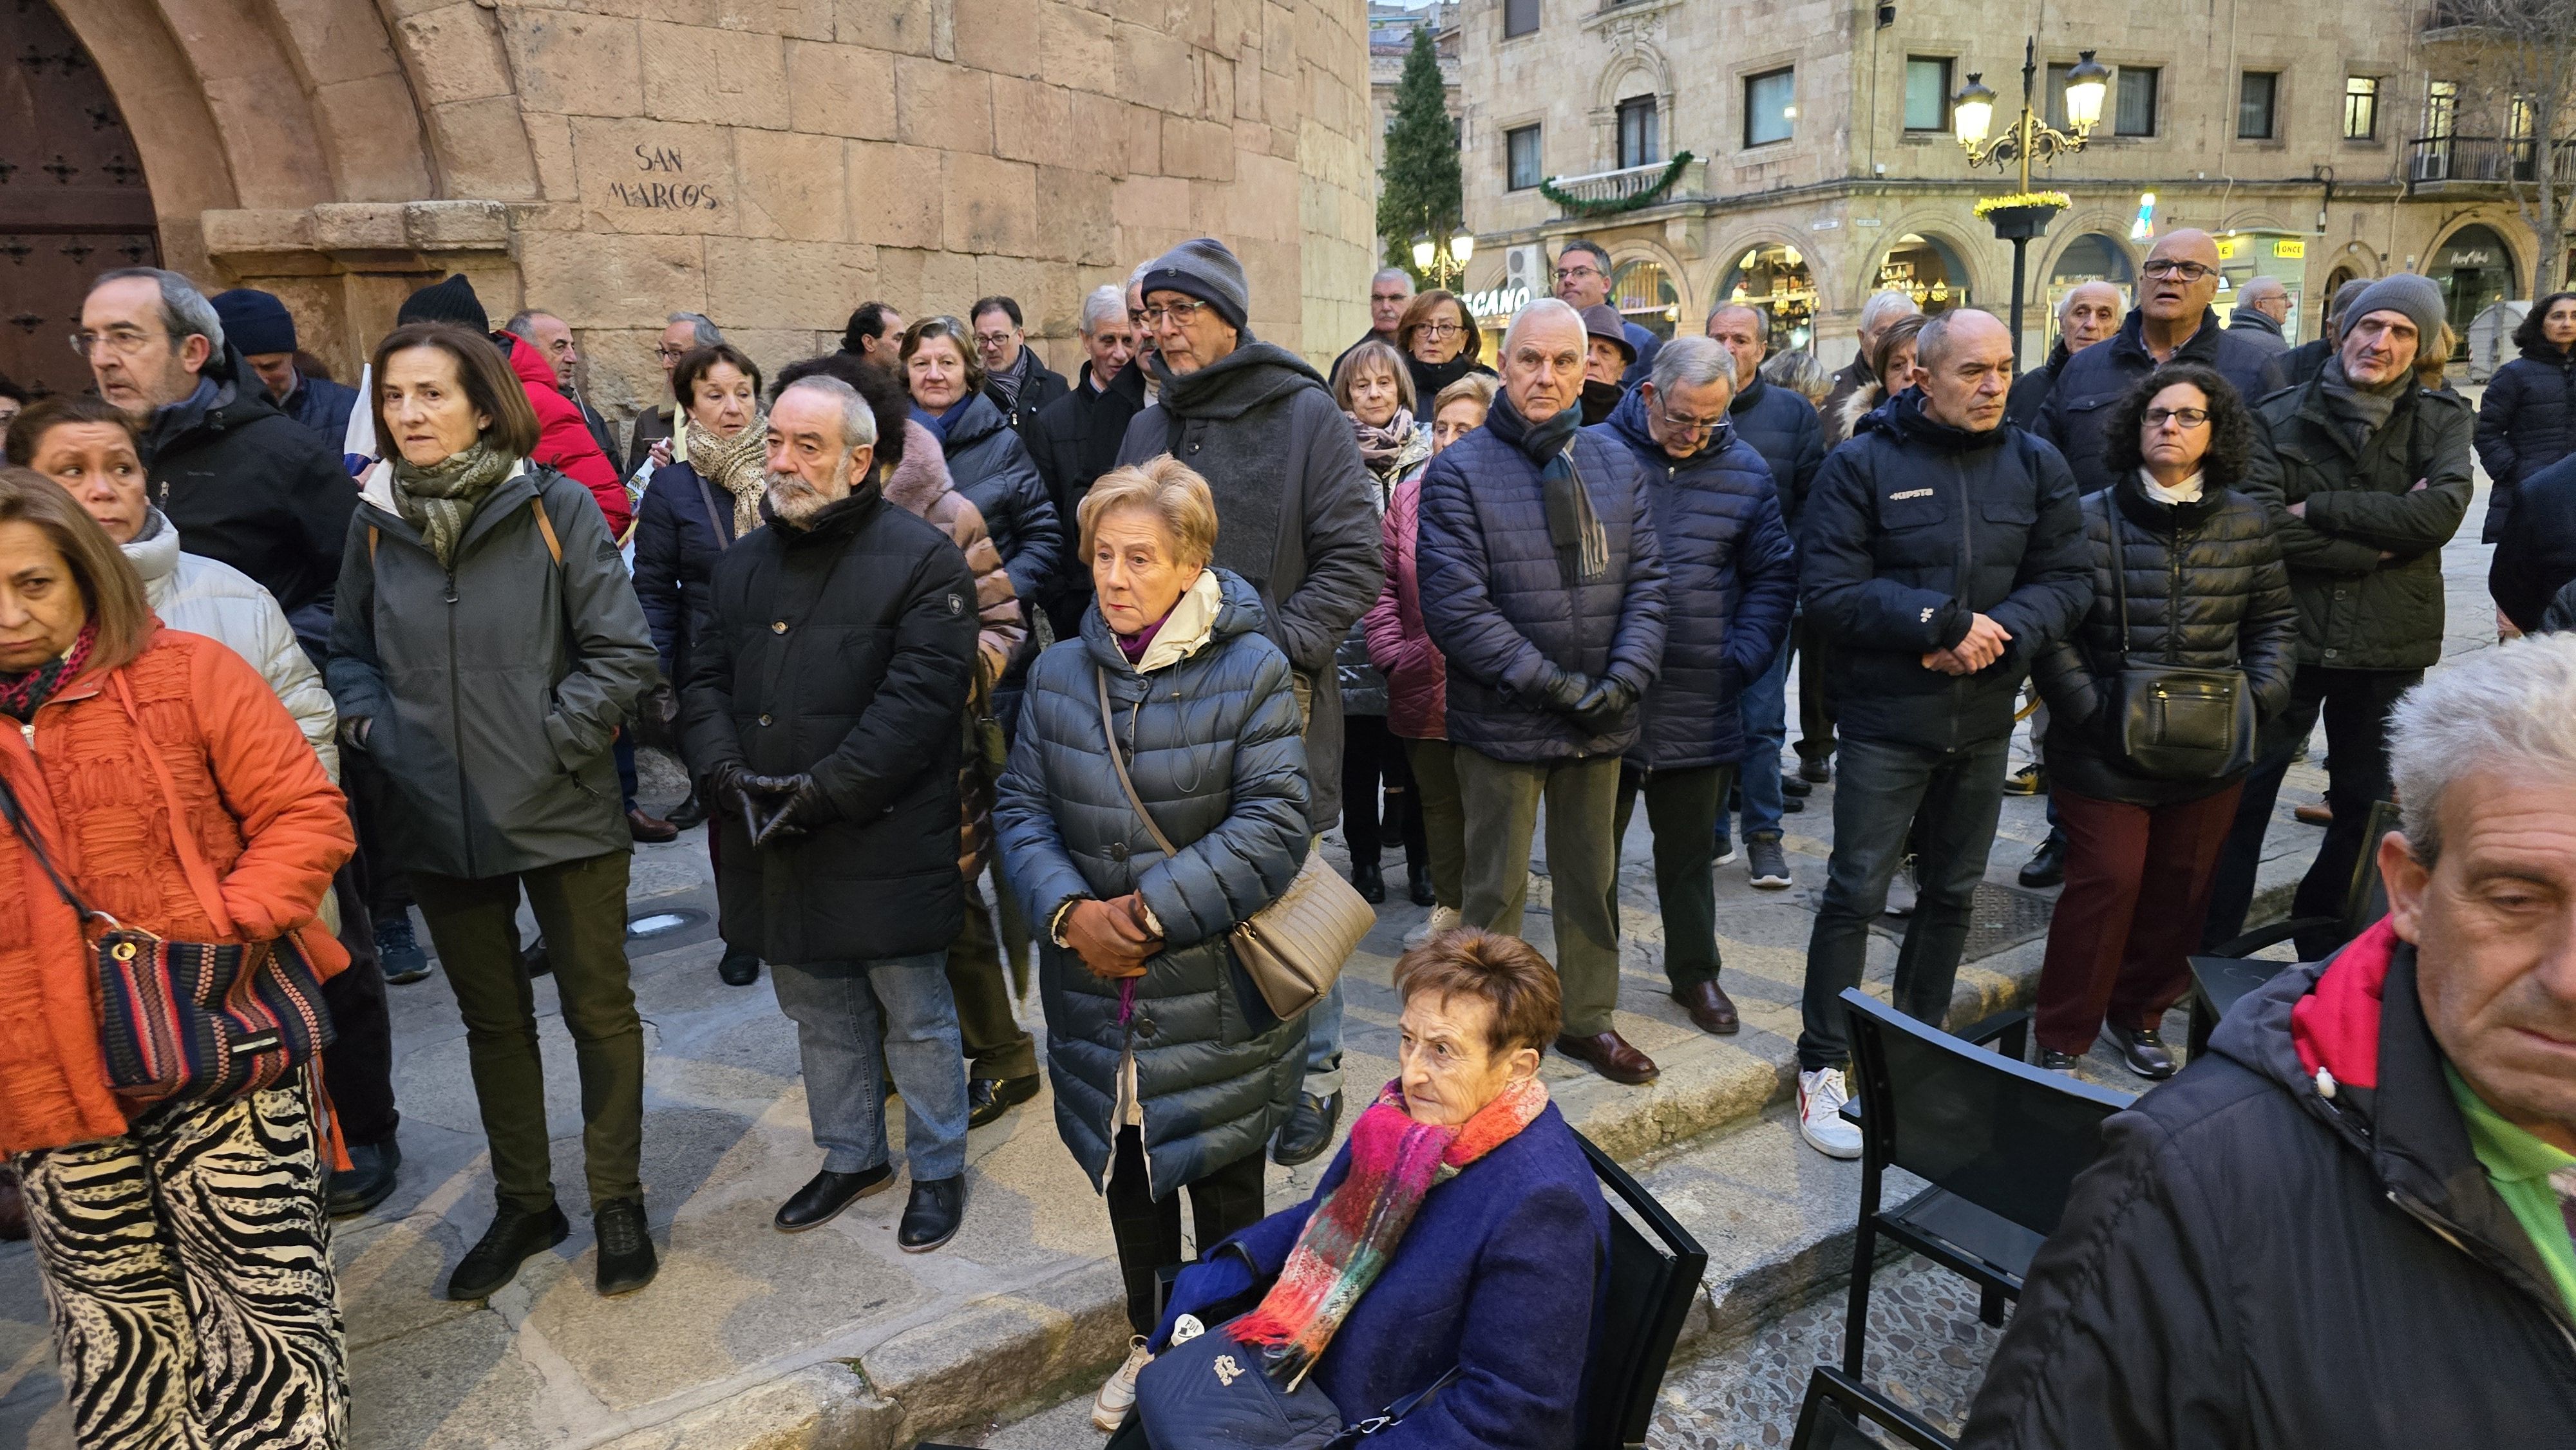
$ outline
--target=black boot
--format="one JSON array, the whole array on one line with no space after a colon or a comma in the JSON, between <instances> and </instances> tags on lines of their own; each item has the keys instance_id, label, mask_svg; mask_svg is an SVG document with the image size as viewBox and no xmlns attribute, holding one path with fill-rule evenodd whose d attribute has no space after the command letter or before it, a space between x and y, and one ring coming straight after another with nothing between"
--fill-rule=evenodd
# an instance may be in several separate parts
<instances>
[{"instance_id":1,"label":"black boot","mask_svg":"<svg viewBox=\"0 0 2576 1450\"><path fill-rule=\"evenodd\" d=\"M758 981L762 961L756 953L737 950L728 946L718 965L718 975L725 984L733 986L748 986Z\"/></svg>"},{"instance_id":2,"label":"black boot","mask_svg":"<svg viewBox=\"0 0 2576 1450\"><path fill-rule=\"evenodd\" d=\"M395 1186L401 1158L398 1142L390 1136L380 1144L347 1146L352 1168L347 1171L331 1171L326 1208L329 1217L344 1218L366 1213L389 1196Z\"/></svg>"},{"instance_id":3,"label":"black boot","mask_svg":"<svg viewBox=\"0 0 2576 1450\"><path fill-rule=\"evenodd\" d=\"M600 1206L594 1216L597 1250L596 1291L605 1298L638 1291L652 1281L659 1268L641 1200L616 1198Z\"/></svg>"},{"instance_id":4,"label":"black boot","mask_svg":"<svg viewBox=\"0 0 2576 1450\"><path fill-rule=\"evenodd\" d=\"M2062 834L2053 830L2042 842L2018 874L2018 883L2027 888L2039 889L2061 885L2065 876L2066 840Z\"/></svg>"},{"instance_id":5,"label":"black boot","mask_svg":"<svg viewBox=\"0 0 2576 1450\"><path fill-rule=\"evenodd\" d=\"M1429 872L1427 862L1417 862L1408 858L1407 868L1408 878L1407 894L1410 901L1417 906L1428 907L1436 905L1436 895Z\"/></svg>"},{"instance_id":6,"label":"black boot","mask_svg":"<svg viewBox=\"0 0 2576 1450\"><path fill-rule=\"evenodd\" d=\"M953 1238L961 1225L966 1196L962 1175L938 1180L916 1181L898 1227L898 1247L906 1252L919 1253L933 1251Z\"/></svg>"},{"instance_id":7,"label":"black boot","mask_svg":"<svg viewBox=\"0 0 2576 1450\"><path fill-rule=\"evenodd\" d=\"M1364 899L1372 904L1382 904L1387 897L1380 866L1374 862L1362 864L1355 861L1350 870L1350 881Z\"/></svg>"},{"instance_id":8,"label":"black boot","mask_svg":"<svg viewBox=\"0 0 2576 1450\"><path fill-rule=\"evenodd\" d=\"M1337 1092L1322 1098L1301 1092L1298 1103L1277 1134L1273 1147L1273 1160L1282 1166L1296 1167L1316 1159L1331 1145L1343 1102L1342 1093Z\"/></svg>"},{"instance_id":9,"label":"black boot","mask_svg":"<svg viewBox=\"0 0 2576 1450\"><path fill-rule=\"evenodd\" d=\"M569 1223L558 1205L551 1204L539 1213L502 1203L486 1233L461 1259L446 1285L445 1298L456 1301L483 1300L512 1281L526 1258L560 1244L570 1233Z\"/></svg>"}]
</instances>

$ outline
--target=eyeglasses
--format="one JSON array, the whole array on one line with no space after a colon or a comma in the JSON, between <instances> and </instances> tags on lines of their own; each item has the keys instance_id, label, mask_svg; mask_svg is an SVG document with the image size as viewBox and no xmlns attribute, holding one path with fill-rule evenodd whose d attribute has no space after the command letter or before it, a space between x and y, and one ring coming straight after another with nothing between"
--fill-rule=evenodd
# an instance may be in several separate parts
<instances>
[{"instance_id":1,"label":"eyeglasses","mask_svg":"<svg viewBox=\"0 0 2576 1450\"><path fill-rule=\"evenodd\" d=\"M80 331L69 335L68 340L74 354L87 361L99 345L104 344L111 354L121 357L130 357L145 347L151 340L150 334L140 329L129 327L114 327L105 332Z\"/></svg>"},{"instance_id":2,"label":"eyeglasses","mask_svg":"<svg viewBox=\"0 0 2576 1450\"><path fill-rule=\"evenodd\" d=\"M973 338L979 346L998 347L1010 343L1014 337L1013 332L976 333Z\"/></svg>"},{"instance_id":3,"label":"eyeglasses","mask_svg":"<svg viewBox=\"0 0 2576 1450\"><path fill-rule=\"evenodd\" d=\"M2168 421L2176 422L2186 429L2199 427L2207 423L2210 415L2206 410L2195 408L2169 409L2150 407L2142 413L2142 422L2149 428L2161 427Z\"/></svg>"},{"instance_id":4,"label":"eyeglasses","mask_svg":"<svg viewBox=\"0 0 2576 1450\"><path fill-rule=\"evenodd\" d=\"M1188 327L1209 304L1199 301L1180 301L1163 304L1151 304L1142 310L1141 317L1147 324L1158 328L1167 324L1180 327Z\"/></svg>"},{"instance_id":5,"label":"eyeglasses","mask_svg":"<svg viewBox=\"0 0 2576 1450\"><path fill-rule=\"evenodd\" d=\"M674 347L666 345L657 345L654 350L658 359L665 363L675 363L687 354L691 349Z\"/></svg>"},{"instance_id":6,"label":"eyeglasses","mask_svg":"<svg viewBox=\"0 0 2576 1450\"><path fill-rule=\"evenodd\" d=\"M1663 422L1669 427L1694 436L1712 432L1726 421L1724 417L1702 419L1673 413L1659 403L1656 409Z\"/></svg>"},{"instance_id":7,"label":"eyeglasses","mask_svg":"<svg viewBox=\"0 0 2576 1450\"><path fill-rule=\"evenodd\" d=\"M2216 269L2195 262L2170 259L2156 259L2145 263L2143 270L2147 276L2175 278L2189 282L2196 282L2214 273Z\"/></svg>"},{"instance_id":8,"label":"eyeglasses","mask_svg":"<svg viewBox=\"0 0 2576 1450\"><path fill-rule=\"evenodd\" d=\"M1430 322L1421 325L1418 329L1419 335L1437 340L1461 334L1465 331L1464 325L1448 322Z\"/></svg>"},{"instance_id":9,"label":"eyeglasses","mask_svg":"<svg viewBox=\"0 0 2576 1450\"><path fill-rule=\"evenodd\" d=\"M1601 275L1597 269L1588 265L1582 265L1573 267L1560 267L1555 270L1554 277L1560 282Z\"/></svg>"}]
</instances>

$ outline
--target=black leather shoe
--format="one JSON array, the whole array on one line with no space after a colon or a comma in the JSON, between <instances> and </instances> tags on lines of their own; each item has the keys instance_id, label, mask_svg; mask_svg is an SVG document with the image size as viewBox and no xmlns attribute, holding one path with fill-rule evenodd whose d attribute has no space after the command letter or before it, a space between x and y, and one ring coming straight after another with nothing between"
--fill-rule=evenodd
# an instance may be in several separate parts
<instances>
[{"instance_id":1,"label":"black leather shoe","mask_svg":"<svg viewBox=\"0 0 2576 1450\"><path fill-rule=\"evenodd\" d=\"M784 1232L803 1232L830 1221L855 1200L890 1187L896 1175L891 1163L854 1173L821 1171L782 1205L774 1217L775 1227Z\"/></svg>"},{"instance_id":2,"label":"black leather shoe","mask_svg":"<svg viewBox=\"0 0 2576 1450\"><path fill-rule=\"evenodd\" d=\"M552 968L547 946L543 938L539 937L521 949L520 962L524 972L531 980L551 974Z\"/></svg>"},{"instance_id":3,"label":"black leather shoe","mask_svg":"<svg viewBox=\"0 0 2576 1450\"><path fill-rule=\"evenodd\" d=\"M1039 1090L1040 1078L1034 1075L1009 1079L976 1078L969 1081L968 1092L970 1109L968 1125L970 1129L986 1126L998 1120L1012 1107L1032 1100Z\"/></svg>"},{"instance_id":4,"label":"black leather shoe","mask_svg":"<svg viewBox=\"0 0 2576 1450\"><path fill-rule=\"evenodd\" d=\"M1372 904L1382 904L1386 898L1386 891L1380 867L1374 863L1364 864L1354 863L1350 870L1350 881L1364 899Z\"/></svg>"},{"instance_id":5,"label":"black leather shoe","mask_svg":"<svg viewBox=\"0 0 2576 1450\"><path fill-rule=\"evenodd\" d=\"M1428 907L1435 905L1437 900L1436 894L1429 872L1427 863L1419 864L1408 861L1408 899L1417 906Z\"/></svg>"},{"instance_id":6,"label":"black leather shoe","mask_svg":"<svg viewBox=\"0 0 2576 1450\"><path fill-rule=\"evenodd\" d=\"M730 986L750 986L759 979L761 960L757 954L727 947L718 965L718 974L721 981Z\"/></svg>"},{"instance_id":7,"label":"black leather shoe","mask_svg":"<svg viewBox=\"0 0 2576 1450\"><path fill-rule=\"evenodd\" d=\"M1783 773L1781 788L1784 797L1802 799L1811 795L1814 784L1799 773Z\"/></svg>"},{"instance_id":8,"label":"black leather shoe","mask_svg":"<svg viewBox=\"0 0 2576 1450\"><path fill-rule=\"evenodd\" d=\"M937 1249L954 1237L961 1225L966 1196L962 1175L938 1180L916 1181L897 1230L897 1246L905 1252L924 1253Z\"/></svg>"},{"instance_id":9,"label":"black leather shoe","mask_svg":"<svg viewBox=\"0 0 2576 1450\"><path fill-rule=\"evenodd\" d=\"M2162 1080L2174 1076L2178 1066L2167 1047L2162 1043L2158 1029L2133 1029L2106 1023L2102 1032L2103 1038L2119 1051L2125 1065L2139 1076L2153 1080Z\"/></svg>"},{"instance_id":10,"label":"black leather shoe","mask_svg":"<svg viewBox=\"0 0 2576 1450\"><path fill-rule=\"evenodd\" d=\"M659 1267L641 1201L633 1199L614 1199L601 1206L593 1216L598 1251L595 1289L603 1297L614 1297L641 1289L653 1280Z\"/></svg>"},{"instance_id":11,"label":"black leather shoe","mask_svg":"<svg viewBox=\"0 0 2576 1450\"><path fill-rule=\"evenodd\" d=\"M446 1286L445 1297L457 1301L483 1300L512 1281L526 1258L562 1243L571 1229L558 1204L536 1213L503 1203L485 1234L460 1260Z\"/></svg>"},{"instance_id":12,"label":"black leather shoe","mask_svg":"<svg viewBox=\"0 0 2576 1450\"><path fill-rule=\"evenodd\" d=\"M1343 1104L1343 1095L1338 1091L1327 1097L1301 1093L1298 1102L1275 1136L1272 1160L1282 1166L1295 1167L1314 1160L1330 1147Z\"/></svg>"},{"instance_id":13,"label":"black leather shoe","mask_svg":"<svg viewBox=\"0 0 2576 1450\"><path fill-rule=\"evenodd\" d=\"M704 823L707 818L708 812L696 792L692 793L668 814L664 819L677 830L686 831Z\"/></svg>"},{"instance_id":14,"label":"black leather shoe","mask_svg":"<svg viewBox=\"0 0 2576 1450\"><path fill-rule=\"evenodd\" d=\"M331 1218L346 1218L366 1213L390 1195L396 1184L401 1155L397 1140L390 1138L375 1145L349 1145L347 1151L353 1167L347 1171L334 1170L330 1176L326 1211Z\"/></svg>"},{"instance_id":15,"label":"black leather shoe","mask_svg":"<svg viewBox=\"0 0 2576 1450\"><path fill-rule=\"evenodd\" d=\"M1799 778L1812 784L1823 784L1831 782L1830 757L1802 758L1797 774Z\"/></svg>"},{"instance_id":16,"label":"black leather shoe","mask_svg":"<svg viewBox=\"0 0 2576 1450\"><path fill-rule=\"evenodd\" d=\"M2044 1047L2040 1049L2038 1065L2044 1070L2072 1074L2079 1059L2075 1056Z\"/></svg>"},{"instance_id":17,"label":"black leather shoe","mask_svg":"<svg viewBox=\"0 0 2576 1450\"><path fill-rule=\"evenodd\" d=\"M2018 883L2027 888L2038 889L2062 885L2065 877L2066 840L2060 833L2053 832L2042 842L2018 874Z\"/></svg>"}]
</instances>

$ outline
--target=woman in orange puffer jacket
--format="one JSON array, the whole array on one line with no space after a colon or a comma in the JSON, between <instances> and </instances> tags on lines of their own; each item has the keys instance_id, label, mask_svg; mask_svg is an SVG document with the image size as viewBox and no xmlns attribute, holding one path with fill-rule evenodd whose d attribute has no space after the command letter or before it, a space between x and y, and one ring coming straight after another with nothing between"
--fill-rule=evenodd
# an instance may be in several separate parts
<instances>
[{"instance_id":1,"label":"woman in orange puffer jacket","mask_svg":"<svg viewBox=\"0 0 2576 1450\"><path fill-rule=\"evenodd\" d=\"M348 1425L345 1350L323 1206L330 1152L303 1082L224 1102L134 1103L112 1090L100 1045L91 952L80 924L17 831L0 831L0 1151L19 1168L77 1442L85 1448L212 1443L338 1447ZM0 468L0 716L0 777L47 856L89 908L176 941L264 941L291 934L319 975L336 974L349 960L316 915L333 873L355 848L342 797L259 672L217 641L159 627L131 564L68 494L40 474ZM227 932L190 887L174 826L216 878ZM187 819L173 823L151 755L169 775Z\"/></svg>"}]
</instances>

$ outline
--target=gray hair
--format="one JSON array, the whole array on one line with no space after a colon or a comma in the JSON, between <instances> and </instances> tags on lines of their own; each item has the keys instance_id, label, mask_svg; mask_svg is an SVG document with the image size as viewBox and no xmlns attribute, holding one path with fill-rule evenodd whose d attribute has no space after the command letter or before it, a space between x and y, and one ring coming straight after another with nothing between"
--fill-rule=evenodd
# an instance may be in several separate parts
<instances>
[{"instance_id":1,"label":"gray hair","mask_svg":"<svg viewBox=\"0 0 2576 1450\"><path fill-rule=\"evenodd\" d=\"M1499 347L1501 354L1508 357L1514 345L1514 341L1525 327L1542 320L1561 319L1579 332L1585 331L1582 316L1569 304L1555 297L1543 297L1532 301L1518 312L1507 327Z\"/></svg>"},{"instance_id":2,"label":"gray hair","mask_svg":"<svg viewBox=\"0 0 2576 1450\"><path fill-rule=\"evenodd\" d=\"M1914 315L1922 311L1919 305L1908 293L1888 288L1871 294L1860 308L1858 328L1864 334L1873 333L1901 317Z\"/></svg>"},{"instance_id":3,"label":"gray hair","mask_svg":"<svg viewBox=\"0 0 2576 1450\"><path fill-rule=\"evenodd\" d=\"M1796 393L1813 403L1827 395L1831 389L1831 376L1810 348L1796 348L1774 354L1761 365L1760 376L1765 382Z\"/></svg>"},{"instance_id":4,"label":"gray hair","mask_svg":"<svg viewBox=\"0 0 2576 1450\"><path fill-rule=\"evenodd\" d=\"M705 315L694 312L675 312L666 316L666 325L685 323L690 324L693 330L692 347L711 347L722 343L726 340L719 328Z\"/></svg>"},{"instance_id":5,"label":"gray hair","mask_svg":"<svg viewBox=\"0 0 2576 1450\"><path fill-rule=\"evenodd\" d=\"M193 335L207 337L218 360L227 347L220 319L210 302L184 275L163 269L138 267L110 270L92 281L91 293L112 282L148 278L157 284L161 301L161 321L173 344Z\"/></svg>"},{"instance_id":6,"label":"gray hair","mask_svg":"<svg viewBox=\"0 0 2576 1450\"><path fill-rule=\"evenodd\" d=\"M841 409L841 445L844 450L877 444L878 436L874 412L864 397L848 383L828 374L817 373L800 378L782 388L772 402L772 409L788 394L800 391L819 393L836 401Z\"/></svg>"},{"instance_id":7,"label":"gray hair","mask_svg":"<svg viewBox=\"0 0 2576 1450\"><path fill-rule=\"evenodd\" d=\"M1080 330L1085 336L1095 336L1103 322L1124 322L1127 317L1126 303L1122 289L1112 284L1103 284L1088 294L1081 313Z\"/></svg>"},{"instance_id":8,"label":"gray hair","mask_svg":"<svg viewBox=\"0 0 2576 1450\"><path fill-rule=\"evenodd\" d=\"M1415 284L1412 275L1402 268L1390 266L1381 269L1373 275L1370 286L1373 294L1377 284L1390 280L1400 281L1404 283L1408 296L1413 293Z\"/></svg>"},{"instance_id":9,"label":"gray hair","mask_svg":"<svg viewBox=\"0 0 2576 1450\"><path fill-rule=\"evenodd\" d=\"M2106 288L2110 290L2115 309L2125 311L2125 300L2121 295L2117 285L2105 279L2094 279L2071 286L2056 308L2056 315L2062 324L2077 299L2086 289L2096 287Z\"/></svg>"},{"instance_id":10,"label":"gray hair","mask_svg":"<svg viewBox=\"0 0 2576 1450\"><path fill-rule=\"evenodd\" d=\"M2287 295L2286 286L2277 278L2266 275L2257 275L2247 280L2237 291L2237 305L2246 305L2264 298L2275 292Z\"/></svg>"},{"instance_id":11,"label":"gray hair","mask_svg":"<svg viewBox=\"0 0 2576 1450\"><path fill-rule=\"evenodd\" d=\"M542 309L524 309L511 316L501 329L534 345L538 342L535 332L534 321L538 317L555 315Z\"/></svg>"},{"instance_id":12,"label":"gray hair","mask_svg":"<svg viewBox=\"0 0 2576 1450\"><path fill-rule=\"evenodd\" d=\"M1128 290L1133 290L1139 287L1144 279L1152 269L1156 259L1150 258L1143 262L1132 272L1126 285Z\"/></svg>"},{"instance_id":13,"label":"gray hair","mask_svg":"<svg viewBox=\"0 0 2576 1450\"><path fill-rule=\"evenodd\" d=\"M2484 772L2517 784L2541 775L2560 782L2576 782L2576 634L2559 633L2508 642L2438 668L2398 700L2389 715L2390 766L2405 835L2414 856L2429 868L2439 851L2442 802L2446 789L2473 773Z\"/></svg>"},{"instance_id":14,"label":"gray hair","mask_svg":"<svg viewBox=\"0 0 2576 1450\"><path fill-rule=\"evenodd\" d=\"M1686 335L1673 338L1660 346L1648 377L1659 398L1669 397L1675 389L1724 382L1731 396L1734 391L1734 359L1731 351L1711 337Z\"/></svg>"}]
</instances>

